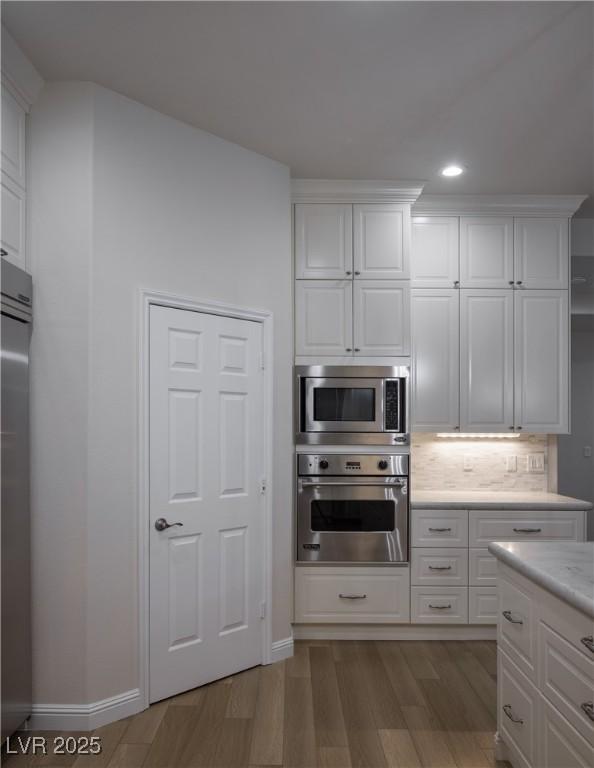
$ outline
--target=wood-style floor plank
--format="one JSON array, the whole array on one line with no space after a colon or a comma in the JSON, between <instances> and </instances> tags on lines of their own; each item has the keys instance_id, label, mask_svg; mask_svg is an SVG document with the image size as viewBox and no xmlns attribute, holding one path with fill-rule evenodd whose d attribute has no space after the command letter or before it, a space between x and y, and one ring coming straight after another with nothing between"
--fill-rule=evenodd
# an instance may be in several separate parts
<instances>
[{"instance_id":1,"label":"wood-style floor plank","mask_svg":"<svg viewBox=\"0 0 594 768\"><path fill-rule=\"evenodd\" d=\"M435 729L435 722L424 707L406 706L402 710L416 748L424 768L457 768L455 760L449 748L445 732Z\"/></svg>"},{"instance_id":2,"label":"wood-style floor plank","mask_svg":"<svg viewBox=\"0 0 594 768\"><path fill-rule=\"evenodd\" d=\"M231 685L231 689L226 712L226 717L231 718L250 719L254 717L258 692L260 673L260 667L255 667L242 673L236 674L233 678Z\"/></svg>"},{"instance_id":3,"label":"wood-style floor plank","mask_svg":"<svg viewBox=\"0 0 594 768\"><path fill-rule=\"evenodd\" d=\"M186 741L185 747L180 756L176 768L201 768L205 766L213 766L224 722L231 690L231 686L214 683L207 686L201 706L195 709L194 724L192 731Z\"/></svg>"},{"instance_id":4,"label":"wood-style floor plank","mask_svg":"<svg viewBox=\"0 0 594 768\"><path fill-rule=\"evenodd\" d=\"M177 768L188 763L182 762L182 757L195 730L200 710L193 707L172 705L167 708L145 760L144 765L148 768Z\"/></svg>"},{"instance_id":5,"label":"wood-style floor plank","mask_svg":"<svg viewBox=\"0 0 594 768\"><path fill-rule=\"evenodd\" d=\"M109 763L107 768L142 768L151 745L140 743L120 743L115 750Z\"/></svg>"},{"instance_id":6,"label":"wood-style floor plank","mask_svg":"<svg viewBox=\"0 0 594 768\"><path fill-rule=\"evenodd\" d=\"M251 718L242 718L234 717L224 719L221 729L216 750L212 764L213 768L243 768L248 765L250 752L253 722Z\"/></svg>"},{"instance_id":7,"label":"wood-style floor plank","mask_svg":"<svg viewBox=\"0 0 594 768\"><path fill-rule=\"evenodd\" d=\"M313 704L316 731L317 747L347 747L348 743L341 701L338 686L332 648L328 646L309 646Z\"/></svg>"},{"instance_id":8,"label":"wood-style floor plank","mask_svg":"<svg viewBox=\"0 0 594 768\"><path fill-rule=\"evenodd\" d=\"M359 681L359 685L365 688L367 695L367 700L373 716L373 724L376 729L398 729L405 728L405 723L395 690L389 678L386 674L384 665L375 644L362 642L358 644L357 668Z\"/></svg>"},{"instance_id":9,"label":"wood-style floor plank","mask_svg":"<svg viewBox=\"0 0 594 768\"><path fill-rule=\"evenodd\" d=\"M421 768L422 765L411 735L407 729L399 729L397 730L379 730L380 738L386 759L388 768Z\"/></svg>"},{"instance_id":10,"label":"wood-style floor plank","mask_svg":"<svg viewBox=\"0 0 594 768\"><path fill-rule=\"evenodd\" d=\"M162 721L168 706L168 701L162 701L152 705L147 709L140 713L127 719L127 728L121 740L122 743L144 743L151 744Z\"/></svg>"},{"instance_id":11,"label":"wood-style floor plank","mask_svg":"<svg viewBox=\"0 0 594 768\"><path fill-rule=\"evenodd\" d=\"M423 706L427 703L419 683L415 679L397 642L391 641L376 641L376 645L388 676L398 699L400 706Z\"/></svg>"},{"instance_id":12,"label":"wood-style floor plank","mask_svg":"<svg viewBox=\"0 0 594 768\"><path fill-rule=\"evenodd\" d=\"M310 678L290 677L287 672L285 683L284 739L283 765L292 768L316 768L317 762L317 754L311 683Z\"/></svg>"},{"instance_id":13,"label":"wood-style floor plank","mask_svg":"<svg viewBox=\"0 0 594 768\"><path fill-rule=\"evenodd\" d=\"M283 758L285 677L284 661L280 663L262 667L260 673L260 682L256 707L250 757L250 763L262 765L282 765Z\"/></svg>"},{"instance_id":14,"label":"wood-style floor plank","mask_svg":"<svg viewBox=\"0 0 594 768\"><path fill-rule=\"evenodd\" d=\"M429 655L420 643L413 641L400 641L398 646L402 652L405 659L413 676L416 680L439 679L439 676L433 665Z\"/></svg>"},{"instance_id":15,"label":"wood-style floor plank","mask_svg":"<svg viewBox=\"0 0 594 768\"><path fill-rule=\"evenodd\" d=\"M352 765L349 748L345 747L322 747L318 749L318 768L351 768Z\"/></svg>"}]
</instances>

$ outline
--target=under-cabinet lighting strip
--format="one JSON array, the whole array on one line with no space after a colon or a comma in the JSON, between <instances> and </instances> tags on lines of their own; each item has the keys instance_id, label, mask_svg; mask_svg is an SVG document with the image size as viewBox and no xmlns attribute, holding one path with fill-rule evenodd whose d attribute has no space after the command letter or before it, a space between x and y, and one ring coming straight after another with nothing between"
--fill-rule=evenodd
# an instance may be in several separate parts
<instances>
[{"instance_id":1,"label":"under-cabinet lighting strip","mask_svg":"<svg viewBox=\"0 0 594 768\"><path fill-rule=\"evenodd\" d=\"M467 439L517 439L522 436L518 433L465 433L454 432L450 433L437 433L437 438Z\"/></svg>"}]
</instances>

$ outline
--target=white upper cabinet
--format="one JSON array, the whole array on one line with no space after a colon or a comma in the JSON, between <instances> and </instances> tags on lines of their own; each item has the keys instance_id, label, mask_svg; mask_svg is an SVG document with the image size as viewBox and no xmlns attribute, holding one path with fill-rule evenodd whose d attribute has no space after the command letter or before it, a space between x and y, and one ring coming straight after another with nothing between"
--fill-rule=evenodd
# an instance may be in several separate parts
<instances>
[{"instance_id":1,"label":"white upper cabinet","mask_svg":"<svg viewBox=\"0 0 594 768\"><path fill-rule=\"evenodd\" d=\"M351 278L353 269L352 248L352 206L348 204L296 204L295 209L295 254L297 279L338 279Z\"/></svg>"},{"instance_id":2,"label":"white upper cabinet","mask_svg":"<svg viewBox=\"0 0 594 768\"><path fill-rule=\"evenodd\" d=\"M409 239L409 228L405 224L405 216L408 221L409 206L400 204L368 204L354 206L354 279L380 280L409 279L409 254L410 250Z\"/></svg>"},{"instance_id":3,"label":"white upper cabinet","mask_svg":"<svg viewBox=\"0 0 594 768\"><path fill-rule=\"evenodd\" d=\"M1 126L2 130L1 153L1 163L2 171L21 187L24 189L26 184L25 173L25 110L3 84L2 89L2 107Z\"/></svg>"},{"instance_id":4,"label":"white upper cabinet","mask_svg":"<svg viewBox=\"0 0 594 768\"><path fill-rule=\"evenodd\" d=\"M1 218L2 222L0 243L7 259L23 269L25 268L25 208L26 200L24 190L10 178L2 173L1 188Z\"/></svg>"},{"instance_id":5,"label":"white upper cabinet","mask_svg":"<svg viewBox=\"0 0 594 768\"><path fill-rule=\"evenodd\" d=\"M453 289L412 289L411 294L412 344L412 415L413 431L451 431L459 428L459 307L460 291Z\"/></svg>"},{"instance_id":6,"label":"white upper cabinet","mask_svg":"<svg viewBox=\"0 0 594 768\"><path fill-rule=\"evenodd\" d=\"M515 284L519 287L531 289L568 289L569 269L569 220L565 218L537 218L521 217L514 220L514 240Z\"/></svg>"},{"instance_id":7,"label":"white upper cabinet","mask_svg":"<svg viewBox=\"0 0 594 768\"><path fill-rule=\"evenodd\" d=\"M515 291L515 428L530 432L569 433L569 323L568 292L564 290Z\"/></svg>"},{"instance_id":8,"label":"white upper cabinet","mask_svg":"<svg viewBox=\"0 0 594 768\"><path fill-rule=\"evenodd\" d=\"M407 284L396 281L357 280L353 285L354 321L354 350L357 355L378 356L405 356L410 354L410 290Z\"/></svg>"},{"instance_id":9,"label":"white upper cabinet","mask_svg":"<svg viewBox=\"0 0 594 768\"><path fill-rule=\"evenodd\" d=\"M461 369L460 410L462 431L503 432L513 429L514 423L514 332L513 328L514 312L514 291L478 290L461 290L461 334L460 339Z\"/></svg>"},{"instance_id":10,"label":"white upper cabinet","mask_svg":"<svg viewBox=\"0 0 594 768\"><path fill-rule=\"evenodd\" d=\"M441 288L453 288L459 283L459 217L433 217L419 216L412 219L411 284L414 287Z\"/></svg>"},{"instance_id":11,"label":"white upper cabinet","mask_svg":"<svg viewBox=\"0 0 594 768\"><path fill-rule=\"evenodd\" d=\"M464 288L490 288L499 289L511 287L514 281L513 224L513 217L477 216L463 216L460 220L460 285Z\"/></svg>"},{"instance_id":12,"label":"white upper cabinet","mask_svg":"<svg viewBox=\"0 0 594 768\"><path fill-rule=\"evenodd\" d=\"M295 293L295 355L341 356L352 354L352 304L352 280L335 281L323 280L318 281L308 280L306 281L297 281Z\"/></svg>"}]
</instances>

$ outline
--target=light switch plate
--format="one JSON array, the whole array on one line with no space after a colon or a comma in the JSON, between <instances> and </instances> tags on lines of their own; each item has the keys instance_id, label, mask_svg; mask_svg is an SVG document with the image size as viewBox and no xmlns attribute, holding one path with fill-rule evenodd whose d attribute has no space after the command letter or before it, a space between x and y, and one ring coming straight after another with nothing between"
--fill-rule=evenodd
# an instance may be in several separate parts
<instances>
[{"instance_id":1,"label":"light switch plate","mask_svg":"<svg viewBox=\"0 0 594 768\"><path fill-rule=\"evenodd\" d=\"M536 453L534 454L529 454L528 459L528 472L533 473L544 473L545 465L545 457L544 453Z\"/></svg>"}]
</instances>

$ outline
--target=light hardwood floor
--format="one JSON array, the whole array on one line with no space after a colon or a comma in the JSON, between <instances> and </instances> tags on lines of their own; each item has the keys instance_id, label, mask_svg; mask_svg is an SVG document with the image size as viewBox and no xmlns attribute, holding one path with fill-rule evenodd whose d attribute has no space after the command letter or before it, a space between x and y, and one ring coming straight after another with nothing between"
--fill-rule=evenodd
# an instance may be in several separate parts
<instances>
[{"instance_id":1,"label":"light hardwood floor","mask_svg":"<svg viewBox=\"0 0 594 768\"><path fill-rule=\"evenodd\" d=\"M96 730L104 745L101 755L67 758L61 756L11 757L3 764L8 768L24 766L54 766L58 768L196 768L284 766L294 768L486 768L509 765L495 762L493 748L496 712L496 647L494 642L391 642L297 641L293 658L273 665L259 667L153 705L143 713Z\"/></svg>"}]
</instances>

